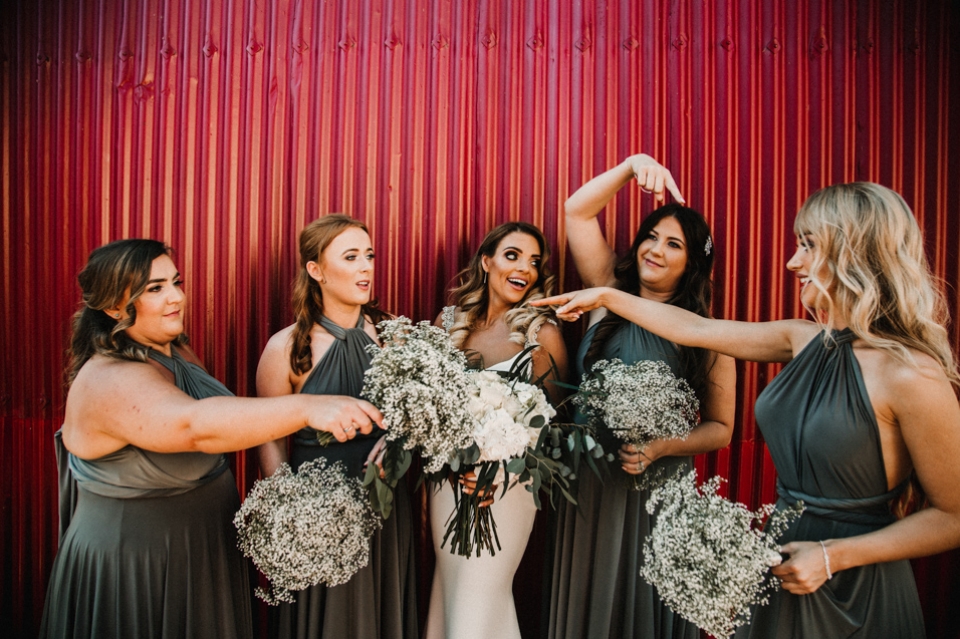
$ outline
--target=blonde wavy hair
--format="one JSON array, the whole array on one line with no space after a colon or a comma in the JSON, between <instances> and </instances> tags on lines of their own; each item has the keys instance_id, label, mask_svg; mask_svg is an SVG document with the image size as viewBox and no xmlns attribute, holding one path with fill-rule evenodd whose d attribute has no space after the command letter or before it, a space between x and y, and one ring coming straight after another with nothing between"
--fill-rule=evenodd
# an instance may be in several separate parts
<instances>
[{"instance_id":1,"label":"blonde wavy hair","mask_svg":"<svg viewBox=\"0 0 960 639\"><path fill-rule=\"evenodd\" d=\"M455 278L461 283L450 291L449 303L459 308L450 331L451 341L456 348L461 348L481 317L486 313L489 299L482 263L483 255L492 258L503 238L512 233L517 232L531 236L537 241L540 251L541 259L537 280L521 303L506 312L503 318L510 330L510 340L522 346L536 343L538 330L546 321L556 321L553 311L546 308L536 308L529 305L530 301L547 297L553 294L555 279L547 264L551 252L542 233L535 225L524 222L509 222L498 226L486 235L467 266Z\"/></svg>"},{"instance_id":2,"label":"blonde wavy hair","mask_svg":"<svg viewBox=\"0 0 960 639\"><path fill-rule=\"evenodd\" d=\"M829 186L810 196L797 214L793 229L801 242L811 237L815 247L810 283L818 290L817 306L828 311L826 320L813 313L817 322L830 331L837 308L843 313L852 332L871 347L886 351L904 364L917 367L906 349L911 348L935 358L954 386L960 381L945 325L950 320L943 294L926 261L920 229L909 207L900 195L886 187L868 181ZM823 282L813 275L826 272Z\"/></svg>"}]
</instances>

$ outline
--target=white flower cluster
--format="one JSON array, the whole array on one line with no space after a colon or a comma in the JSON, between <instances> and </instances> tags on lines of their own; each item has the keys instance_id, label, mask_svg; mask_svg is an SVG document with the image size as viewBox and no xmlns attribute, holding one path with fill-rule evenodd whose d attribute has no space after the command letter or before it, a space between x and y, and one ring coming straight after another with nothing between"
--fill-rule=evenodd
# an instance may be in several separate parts
<instances>
[{"instance_id":1,"label":"white flower cluster","mask_svg":"<svg viewBox=\"0 0 960 639\"><path fill-rule=\"evenodd\" d=\"M673 610L715 637L729 637L736 628L749 620L751 606L768 602L770 592L779 587L778 581L767 576L770 567L779 564L781 559L776 539L790 521L800 514L801 509L782 511L770 517L765 531L758 526L775 508L770 504L754 512L717 494L721 478L716 476L697 489L695 471L670 480L652 492L646 506L649 513L657 512L657 520L644 544L644 564L639 574L657 588L662 599Z\"/></svg>"},{"instance_id":2,"label":"white flower cluster","mask_svg":"<svg viewBox=\"0 0 960 639\"><path fill-rule=\"evenodd\" d=\"M403 440L403 447L408 450L419 449L427 473L436 472L449 462L458 450L471 445L473 435L474 421L464 402L471 386L465 355L453 347L447 332L424 321L413 326L407 317L381 322L378 327L382 347L367 347L374 356L365 376L362 395L383 412L388 441Z\"/></svg>"},{"instance_id":3,"label":"white flower cluster","mask_svg":"<svg viewBox=\"0 0 960 639\"><path fill-rule=\"evenodd\" d=\"M294 602L293 592L321 583L332 586L344 583L369 562L369 540L374 531L381 526L381 519L375 515L363 493L358 479L346 477L340 462L328 466L324 458L304 463L295 475L288 464L282 464L274 475L257 481L234 518L234 524L238 530L238 547L271 582L269 592L259 587L255 593L272 606L283 601Z\"/></svg>"},{"instance_id":4,"label":"white flower cluster","mask_svg":"<svg viewBox=\"0 0 960 639\"><path fill-rule=\"evenodd\" d=\"M597 361L591 374L586 374L574 401L586 415L610 429L620 438L641 448L654 439L685 438L697 423L699 403L692 389L686 381L675 376L667 364L661 361L644 360L628 366L618 359Z\"/></svg>"},{"instance_id":5,"label":"white flower cluster","mask_svg":"<svg viewBox=\"0 0 960 639\"><path fill-rule=\"evenodd\" d=\"M472 386L469 391L468 409L476 422L473 438L481 453L477 463L503 461L523 456L527 448L535 446L543 426L556 414L542 390L533 385L518 381L508 382L495 372L490 371L470 372ZM544 419L531 424L538 415Z\"/></svg>"}]
</instances>

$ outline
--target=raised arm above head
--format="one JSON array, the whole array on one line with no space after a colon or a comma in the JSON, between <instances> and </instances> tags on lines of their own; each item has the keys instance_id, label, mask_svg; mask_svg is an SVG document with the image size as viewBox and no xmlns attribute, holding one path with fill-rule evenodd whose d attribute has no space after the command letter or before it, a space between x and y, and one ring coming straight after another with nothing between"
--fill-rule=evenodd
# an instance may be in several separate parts
<instances>
[{"instance_id":1,"label":"raised arm above head","mask_svg":"<svg viewBox=\"0 0 960 639\"><path fill-rule=\"evenodd\" d=\"M642 189L652 192L656 200L662 201L668 189L679 202L684 202L670 171L645 154L639 154L630 157L611 169L591 179L570 196L564 205L567 239L578 273L586 286L611 286L615 284L614 266L616 255L604 237L597 218L599 214L619 190L634 178Z\"/></svg>"}]
</instances>

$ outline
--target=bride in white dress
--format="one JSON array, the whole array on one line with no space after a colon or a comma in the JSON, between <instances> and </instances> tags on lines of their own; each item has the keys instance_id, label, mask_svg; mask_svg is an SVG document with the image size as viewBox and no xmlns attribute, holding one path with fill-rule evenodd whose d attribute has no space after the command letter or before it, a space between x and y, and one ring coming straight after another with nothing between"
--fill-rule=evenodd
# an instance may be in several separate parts
<instances>
[{"instance_id":1,"label":"bride in white dress","mask_svg":"<svg viewBox=\"0 0 960 639\"><path fill-rule=\"evenodd\" d=\"M556 376L563 380L567 370L567 353L552 313L523 304L552 293L554 278L545 264L550 252L542 233L534 226L520 221L499 226L487 234L470 263L458 276L461 285L450 293L456 306L446 307L436 322L451 333L452 342L471 357L478 357L489 370L508 370L527 344L540 346L532 353L533 373L536 378L549 372L548 380ZM512 486L503 497L499 487L491 507L501 547L493 557L487 552L467 558L451 554L449 545L439 548L454 507L453 486L445 485L439 490L430 492L430 521L436 559L425 639L520 639L520 633L512 589L514 575L522 557L533 526L536 510L532 497L522 486ZM560 389L547 381L545 388L554 403L561 396Z\"/></svg>"}]
</instances>

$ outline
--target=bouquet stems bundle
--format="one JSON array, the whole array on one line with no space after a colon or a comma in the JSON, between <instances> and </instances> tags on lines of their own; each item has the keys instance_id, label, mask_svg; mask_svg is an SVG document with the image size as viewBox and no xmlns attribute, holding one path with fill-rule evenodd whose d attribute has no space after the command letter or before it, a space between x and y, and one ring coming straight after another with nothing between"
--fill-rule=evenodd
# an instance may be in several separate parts
<instances>
[{"instance_id":1,"label":"bouquet stems bundle","mask_svg":"<svg viewBox=\"0 0 960 639\"><path fill-rule=\"evenodd\" d=\"M618 359L597 361L591 372L585 375L574 401L595 427L609 429L617 437L641 450L650 442L661 439L686 438L698 422L699 401L686 380L677 378L666 363L658 360L642 360L628 366ZM632 486L636 490L648 484L634 475Z\"/></svg>"},{"instance_id":2,"label":"bouquet stems bundle","mask_svg":"<svg viewBox=\"0 0 960 639\"><path fill-rule=\"evenodd\" d=\"M715 637L729 637L736 628L749 620L751 606L767 603L770 592L779 587L779 581L769 578L769 568L781 562L777 538L802 511L802 505L775 513L773 505L768 505L755 512L748 510L743 504L731 502L718 494L721 477L714 477L698 489L695 471L672 479L652 491L646 507L651 514L657 511L657 520L643 546L644 563L640 574L657 589L664 602L673 610ZM760 523L768 517L766 529L760 529Z\"/></svg>"},{"instance_id":3,"label":"bouquet stems bundle","mask_svg":"<svg viewBox=\"0 0 960 639\"><path fill-rule=\"evenodd\" d=\"M326 459L320 458L303 464L295 475L286 462L271 476L257 481L234 518L240 549L271 582L269 590L257 588L256 595L271 605L294 601L293 592L321 583L332 586L344 583L369 562L369 538L381 524L363 495L359 480L346 477L342 465L338 462L328 466Z\"/></svg>"}]
</instances>

